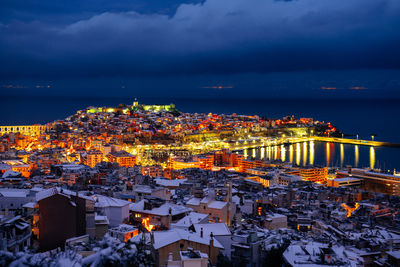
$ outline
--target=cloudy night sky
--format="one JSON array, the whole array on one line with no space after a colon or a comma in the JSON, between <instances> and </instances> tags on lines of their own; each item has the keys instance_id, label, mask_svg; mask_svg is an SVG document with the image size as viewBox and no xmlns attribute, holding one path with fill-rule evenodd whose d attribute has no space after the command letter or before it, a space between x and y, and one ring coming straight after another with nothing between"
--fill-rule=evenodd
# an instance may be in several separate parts
<instances>
[{"instance_id":1,"label":"cloudy night sky","mask_svg":"<svg viewBox=\"0 0 400 267\"><path fill-rule=\"evenodd\" d=\"M400 0L394 0L214 0L201 1L155 0L110 0L0 0L0 89L2 95L162 96L179 97L301 97L315 96L326 97L391 97L400 98Z\"/></svg>"}]
</instances>

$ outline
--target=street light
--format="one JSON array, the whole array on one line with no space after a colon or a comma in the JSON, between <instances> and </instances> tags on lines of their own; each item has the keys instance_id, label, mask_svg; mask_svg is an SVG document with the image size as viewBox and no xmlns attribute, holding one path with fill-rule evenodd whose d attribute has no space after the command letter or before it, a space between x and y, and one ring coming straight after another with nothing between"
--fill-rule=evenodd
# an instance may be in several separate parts
<instances>
[{"instance_id":1,"label":"street light","mask_svg":"<svg viewBox=\"0 0 400 267\"><path fill-rule=\"evenodd\" d=\"M357 133L356 137L358 141L359 138L359 135Z\"/></svg>"},{"instance_id":2,"label":"street light","mask_svg":"<svg viewBox=\"0 0 400 267\"><path fill-rule=\"evenodd\" d=\"M374 141L375 135L373 133L371 136L372 141Z\"/></svg>"}]
</instances>

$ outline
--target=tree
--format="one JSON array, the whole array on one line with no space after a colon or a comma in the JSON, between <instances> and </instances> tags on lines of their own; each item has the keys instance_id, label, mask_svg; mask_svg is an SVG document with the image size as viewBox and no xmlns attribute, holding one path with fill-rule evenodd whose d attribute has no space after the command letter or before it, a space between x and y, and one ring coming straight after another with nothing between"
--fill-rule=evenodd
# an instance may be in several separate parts
<instances>
[{"instance_id":1,"label":"tree","mask_svg":"<svg viewBox=\"0 0 400 267\"><path fill-rule=\"evenodd\" d=\"M267 267L272 267L277 266L275 267L280 267L282 266L284 261L283 258L283 254L286 249L290 244L290 242L286 242L283 244L279 244L279 246L275 247L273 247L269 250L265 252L265 256L263 258L263 266Z\"/></svg>"},{"instance_id":2,"label":"tree","mask_svg":"<svg viewBox=\"0 0 400 267\"><path fill-rule=\"evenodd\" d=\"M217 259L216 266L219 267L232 267L232 262L228 257L221 253L219 253L217 257Z\"/></svg>"}]
</instances>

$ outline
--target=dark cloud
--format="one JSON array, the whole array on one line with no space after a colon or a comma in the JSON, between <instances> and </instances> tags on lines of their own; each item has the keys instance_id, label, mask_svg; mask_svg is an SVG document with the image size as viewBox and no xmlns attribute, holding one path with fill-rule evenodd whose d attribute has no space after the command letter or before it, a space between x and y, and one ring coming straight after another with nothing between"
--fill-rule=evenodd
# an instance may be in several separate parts
<instances>
[{"instance_id":1,"label":"dark cloud","mask_svg":"<svg viewBox=\"0 0 400 267\"><path fill-rule=\"evenodd\" d=\"M70 0L67 1L61 0L1 0L0 20L7 23L14 20L27 21L34 21L38 20L50 23L63 24L72 22L78 20L90 18L91 16L105 12L125 12L134 10L143 14L156 13L169 14L173 14L178 6L183 3L198 3L203 0L153 0L149 1L143 0Z\"/></svg>"},{"instance_id":2,"label":"dark cloud","mask_svg":"<svg viewBox=\"0 0 400 267\"><path fill-rule=\"evenodd\" d=\"M101 77L107 76L130 77L140 76L171 75L257 73L315 70L356 69L362 68L381 69L398 69L400 60L400 33L400 0L309 0L287 1L261 0L209 0L203 3L178 5L175 13L151 12L137 13L134 5L130 6L125 2L117 1L94 8L94 1L80 11L76 7L69 9L58 0L48 12L54 15L53 9L62 14L72 14L73 21L66 20L61 23L52 23L50 19L28 19L28 15L18 15L16 19L5 19L0 25L0 75L1 79L36 78ZM31 14L28 5L21 8L21 13ZM91 14L86 18L79 18L79 14Z\"/></svg>"}]
</instances>

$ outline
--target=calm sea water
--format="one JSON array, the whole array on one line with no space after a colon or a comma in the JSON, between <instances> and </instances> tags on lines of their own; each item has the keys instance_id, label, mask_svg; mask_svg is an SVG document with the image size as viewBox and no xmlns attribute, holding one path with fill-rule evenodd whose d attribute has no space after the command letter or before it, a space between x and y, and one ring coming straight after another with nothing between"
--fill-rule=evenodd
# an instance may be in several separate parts
<instances>
[{"instance_id":1,"label":"calm sea water","mask_svg":"<svg viewBox=\"0 0 400 267\"><path fill-rule=\"evenodd\" d=\"M378 169L390 171L396 170L400 172L399 165L399 161L395 156L400 154L400 149L396 148L378 147L374 147L335 143L317 142L303 142L303 143L281 146L262 147L254 149L248 149L240 153L249 158L276 160L284 162L289 162L301 166L309 166L307 165L317 166L338 167L343 168L350 165L354 167Z\"/></svg>"},{"instance_id":2,"label":"calm sea water","mask_svg":"<svg viewBox=\"0 0 400 267\"><path fill-rule=\"evenodd\" d=\"M377 140L400 143L400 105L399 100L395 99L378 100L366 99L357 100L353 99L342 99L338 100L328 99L184 99L150 98L139 98L139 102L147 104L165 104L174 103L179 110L184 112L242 114L255 114L272 118L280 118L287 115L294 115L298 117L310 117L322 121L328 121L347 134L358 134L360 139L370 139L371 134L375 134ZM89 106L116 106L121 103L131 104L134 98L94 98L64 97L1 97L0 106L0 125L18 125L40 123L46 123L58 119L62 119L76 112L76 110L83 109ZM356 147L351 145L329 144L329 148L325 143L314 143L314 164L334 166L347 165L355 165ZM385 169L400 169L400 149L383 147L376 147L373 152L374 156L374 167ZM371 166L370 148L365 146L358 146L358 166L365 167ZM286 148L285 157L289 157L289 148ZM310 157L310 147L307 143L307 153ZM301 143L300 153L302 156L304 147ZM297 147L294 147L294 158L297 154ZM329 160L327 160L327 150L329 150Z\"/></svg>"}]
</instances>

